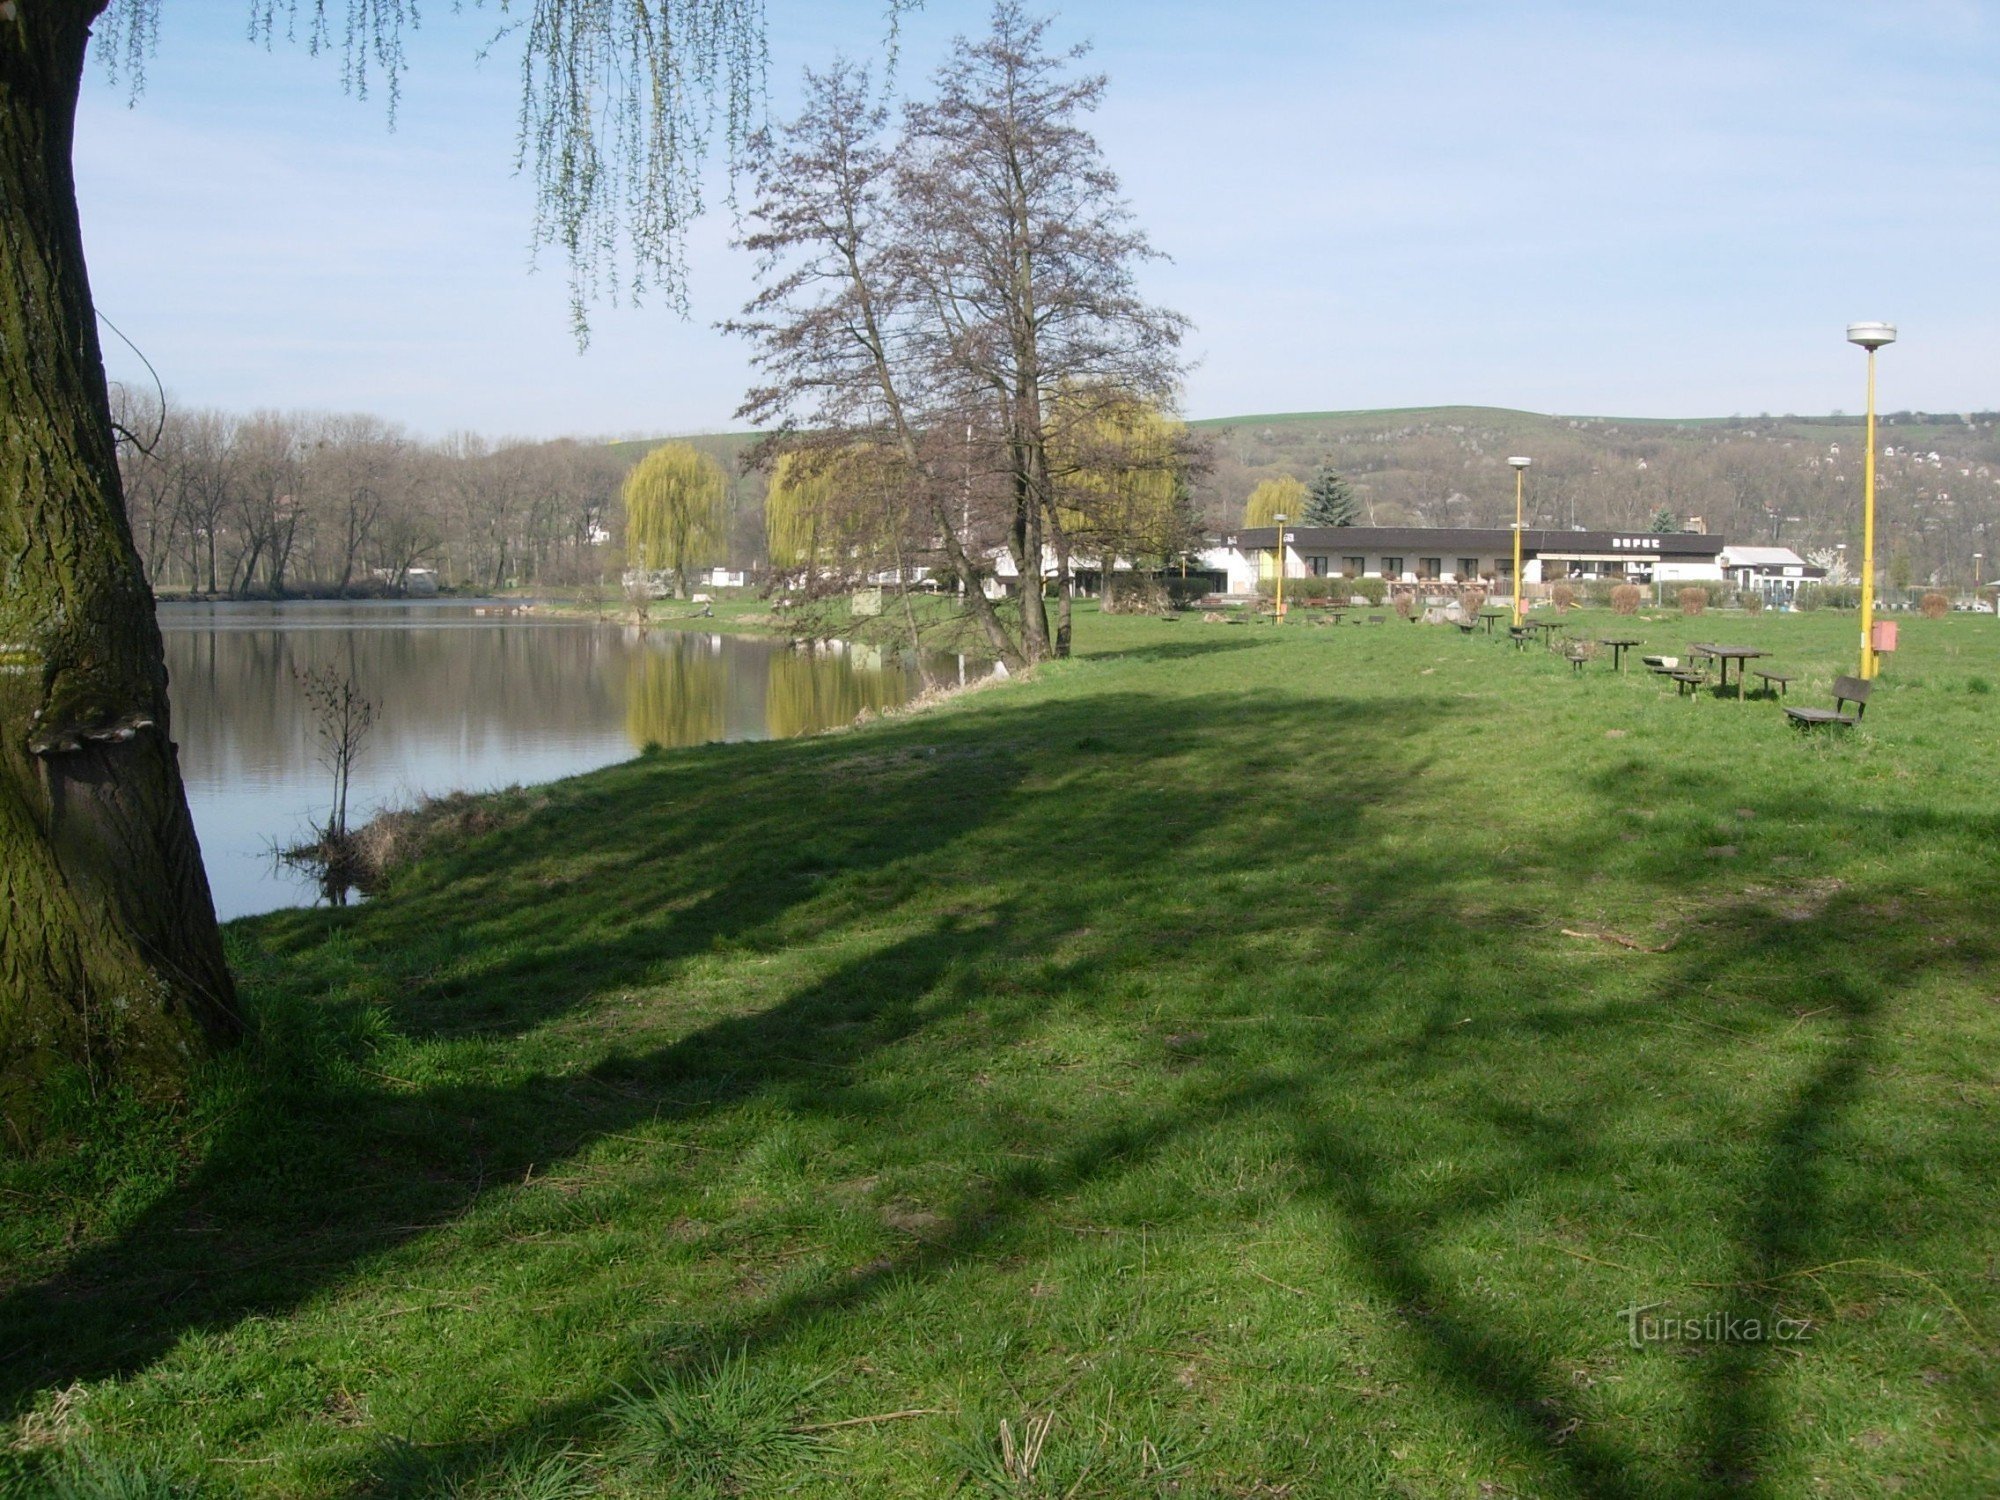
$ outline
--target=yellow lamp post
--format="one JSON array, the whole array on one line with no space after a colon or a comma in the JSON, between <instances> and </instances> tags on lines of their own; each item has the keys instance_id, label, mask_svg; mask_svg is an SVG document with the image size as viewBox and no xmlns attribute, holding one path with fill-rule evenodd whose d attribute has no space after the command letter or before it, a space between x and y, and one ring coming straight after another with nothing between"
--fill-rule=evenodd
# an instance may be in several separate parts
<instances>
[{"instance_id":1,"label":"yellow lamp post","mask_svg":"<svg viewBox=\"0 0 2000 1500\"><path fill-rule=\"evenodd\" d=\"M1876 457L1876 352L1897 339L1896 326L1882 322L1862 322L1848 325L1847 340L1866 349L1868 358L1864 469L1863 549L1860 604L1861 632L1860 676L1865 680L1877 677L1879 666L1873 642L1875 568L1874 564Z\"/></svg>"},{"instance_id":2,"label":"yellow lamp post","mask_svg":"<svg viewBox=\"0 0 2000 1500\"><path fill-rule=\"evenodd\" d=\"M1286 535L1284 530L1288 517L1283 513L1278 513L1273 517L1276 524L1276 590L1274 623L1282 625L1284 618L1284 591Z\"/></svg>"},{"instance_id":3,"label":"yellow lamp post","mask_svg":"<svg viewBox=\"0 0 2000 1500\"><path fill-rule=\"evenodd\" d=\"M1516 517L1513 530L1512 584L1513 588L1513 624L1517 629L1522 625L1524 617L1524 598L1522 574L1522 535L1524 520L1524 484L1525 470L1531 465L1531 458L1524 456L1511 456L1506 461L1516 471Z\"/></svg>"}]
</instances>

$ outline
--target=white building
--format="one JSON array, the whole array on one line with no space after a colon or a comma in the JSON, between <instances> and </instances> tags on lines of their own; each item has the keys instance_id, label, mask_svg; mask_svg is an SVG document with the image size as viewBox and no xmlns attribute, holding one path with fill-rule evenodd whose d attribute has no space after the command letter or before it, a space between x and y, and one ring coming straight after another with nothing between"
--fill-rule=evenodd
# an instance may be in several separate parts
<instances>
[{"instance_id":1,"label":"white building","mask_svg":"<svg viewBox=\"0 0 2000 1500\"><path fill-rule=\"evenodd\" d=\"M1350 577L1416 584L1479 583L1502 595L1512 594L1513 534L1512 528L1315 527L1287 524L1284 569L1286 578ZM1523 581L1529 585L1572 579L1617 579L1647 584L1722 581L1723 538L1697 533L1605 532L1524 529L1521 540ZM1201 565L1228 595L1250 595L1275 574L1276 527L1245 528L1217 536L1200 555Z\"/></svg>"},{"instance_id":2,"label":"white building","mask_svg":"<svg viewBox=\"0 0 2000 1500\"><path fill-rule=\"evenodd\" d=\"M1761 594L1769 605L1788 605L1792 603L1801 584L1824 579L1828 574L1826 569L1812 565L1788 547L1732 545L1724 548L1718 557L1726 578L1740 592Z\"/></svg>"}]
</instances>

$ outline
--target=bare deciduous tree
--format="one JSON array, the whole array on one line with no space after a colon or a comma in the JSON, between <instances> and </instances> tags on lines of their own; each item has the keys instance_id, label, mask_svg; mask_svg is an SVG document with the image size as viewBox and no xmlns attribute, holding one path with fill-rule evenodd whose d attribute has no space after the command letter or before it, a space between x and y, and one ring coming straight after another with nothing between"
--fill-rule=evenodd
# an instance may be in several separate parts
<instances>
[{"instance_id":1,"label":"bare deciduous tree","mask_svg":"<svg viewBox=\"0 0 2000 1500\"><path fill-rule=\"evenodd\" d=\"M753 144L758 189L747 244L763 256L764 289L733 328L751 337L764 383L750 393L739 415L780 428L773 446L885 444L899 453L927 532L920 550L940 556L985 637L1002 658L1036 660L1066 650L1070 559L1050 452L1063 390L1166 410L1177 395L1182 318L1147 304L1136 289L1136 268L1154 253L1133 222L1084 120L1102 99L1104 78L1072 74L1079 53L1046 51L1046 24L1001 0L985 38L959 41L937 77L935 98L910 107L903 136L893 144L865 70L844 64L806 78L806 106L796 120ZM1011 636L984 594L983 557L1005 546L1020 578L1020 638ZM1053 553L1063 614L1052 635L1041 595L1045 556ZM998 482L1007 523L998 537L981 533Z\"/></svg>"}]
</instances>

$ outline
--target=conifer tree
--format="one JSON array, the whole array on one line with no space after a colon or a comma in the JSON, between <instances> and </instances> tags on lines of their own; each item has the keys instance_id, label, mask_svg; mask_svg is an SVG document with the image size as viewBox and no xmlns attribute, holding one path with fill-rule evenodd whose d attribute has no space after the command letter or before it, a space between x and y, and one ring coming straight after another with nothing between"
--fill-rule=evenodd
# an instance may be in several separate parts
<instances>
[{"instance_id":1,"label":"conifer tree","mask_svg":"<svg viewBox=\"0 0 2000 1500\"><path fill-rule=\"evenodd\" d=\"M1320 527L1344 527L1354 525L1358 519L1359 505L1351 487L1344 477L1328 465L1321 465L1308 489L1303 518L1305 524Z\"/></svg>"}]
</instances>

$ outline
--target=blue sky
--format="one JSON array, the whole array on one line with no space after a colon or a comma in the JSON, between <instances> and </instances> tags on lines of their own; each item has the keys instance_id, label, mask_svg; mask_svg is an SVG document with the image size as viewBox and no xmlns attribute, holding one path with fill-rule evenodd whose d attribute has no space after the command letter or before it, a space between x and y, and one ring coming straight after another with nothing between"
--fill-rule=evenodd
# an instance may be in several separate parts
<instances>
[{"instance_id":1,"label":"blue sky","mask_svg":"<svg viewBox=\"0 0 2000 1500\"><path fill-rule=\"evenodd\" d=\"M1849 319L1896 320L1904 339L1883 357L1884 405L1955 411L1999 406L2000 5L1958 0L1801 4L1208 4L1073 0L1058 9L1057 38L1091 41L1112 86L1098 133L1142 223L1174 261L1148 272L1150 294L1194 319L1190 415L1476 403L1561 412L1659 416L1857 409L1861 358L1840 339ZM93 72L78 125L78 186L97 299L185 403L372 411L431 435L461 429L528 436L683 432L726 427L748 378L743 348L712 328L751 292L750 267L719 212L692 236L693 309L599 307L588 353L571 341L561 266L528 269L529 184L511 172L516 79L508 60L474 61L493 18L429 5L393 135L378 104L343 97L334 61L246 41L243 0L162 0L160 48L137 106ZM801 65L880 46L880 0L770 0L773 111L785 112ZM983 27L985 4L935 0L906 26L903 78L920 82L954 33ZM137 362L107 337L113 376L132 376Z\"/></svg>"}]
</instances>

